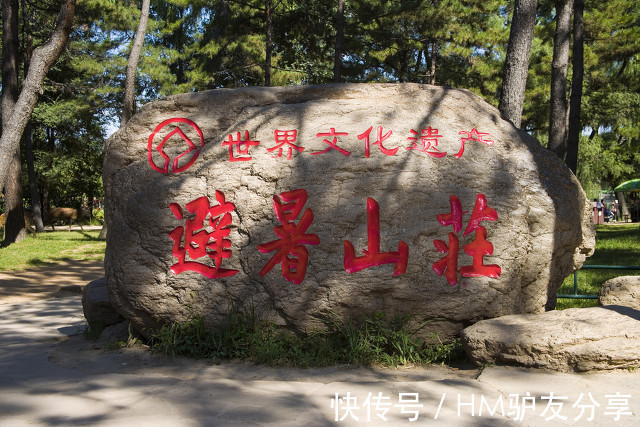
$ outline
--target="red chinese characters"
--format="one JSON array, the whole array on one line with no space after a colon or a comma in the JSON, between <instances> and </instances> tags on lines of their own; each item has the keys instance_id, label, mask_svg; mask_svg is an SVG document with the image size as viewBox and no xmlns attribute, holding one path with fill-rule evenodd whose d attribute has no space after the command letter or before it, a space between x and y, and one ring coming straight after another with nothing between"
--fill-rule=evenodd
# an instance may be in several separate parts
<instances>
[{"instance_id":1,"label":"red chinese characters","mask_svg":"<svg viewBox=\"0 0 640 427\"><path fill-rule=\"evenodd\" d=\"M440 276L444 275L450 285L457 285L459 240L456 234L462 229L462 217L463 213L460 201L458 197L452 195L450 198L450 213L446 214L439 214L435 217L442 226L453 226L454 233L449 232L449 244L441 240L434 240L433 244L438 251L447 255L433 264L433 270Z\"/></svg>"},{"instance_id":2,"label":"red chinese characters","mask_svg":"<svg viewBox=\"0 0 640 427\"><path fill-rule=\"evenodd\" d=\"M394 133L391 129L383 135L382 133L383 129L381 125L377 129L377 140L372 145L378 145L381 152L386 155L393 156L395 155L399 148L397 147L393 149L388 149L383 146L383 142L387 139ZM370 156L370 134L373 128L372 126L363 133L356 137L360 140L364 139L365 143L365 155L368 159Z\"/></svg>"},{"instance_id":3,"label":"red chinese characters","mask_svg":"<svg viewBox=\"0 0 640 427\"><path fill-rule=\"evenodd\" d=\"M281 225L274 227L274 232L280 239L259 245L258 250L263 253L267 253L278 250L262 269L260 275L264 276L276 265L280 263L282 267L282 274L285 279L295 284L299 284L304 280L308 262L308 251L304 245L317 245L321 242L316 234L305 234L307 230L313 221L313 213L310 207L306 209L298 224L294 223L302 211L307 200L307 192L303 189L299 189L282 193L278 196L273 196L273 205L276 216Z\"/></svg>"},{"instance_id":4,"label":"red chinese characters","mask_svg":"<svg viewBox=\"0 0 640 427\"><path fill-rule=\"evenodd\" d=\"M461 158L464 153L465 147L465 143L468 141L475 141L480 142L486 145L490 146L495 142L484 138L490 134L488 133L480 132L474 128L470 131L460 131L459 135L465 134L467 136L460 138L461 147L459 151L453 156L456 158Z\"/></svg>"},{"instance_id":5,"label":"red chinese characters","mask_svg":"<svg viewBox=\"0 0 640 427\"><path fill-rule=\"evenodd\" d=\"M437 158L442 158L448 153L442 151L437 148L438 144L438 138L444 137L438 133L438 129L435 129L430 126L426 129L422 129L419 138L418 136L418 132L412 129L410 131L413 136L406 138L412 142L412 146L405 149L410 150L415 150L420 151ZM420 140L421 146L418 146L418 139Z\"/></svg>"},{"instance_id":6,"label":"red chinese characters","mask_svg":"<svg viewBox=\"0 0 640 427\"><path fill-rule=\"evenodd\" d=\"M354 245L350 241L344 240L344 267L347 272L352 273L375 266L386 264L395 264L393 276L398 276L406 271L408 259L408 246L404 241L400 241L398 251L390 252L380 252L380 235L379 204L372 198L367 198L367 232L368 242L367 249L363 249L364 256L356 257Z\"/></svg>"},{"instance_id":7,"label":"red chinese characters","mask_svg":"<svg viewBox=\"0 0 640 427\"><path fill-rule=\"evenodd\" d=\"M475 232L475 239L470 243L462 247L465 253L473 257L473 264L470 266L464 266L460 268L460 274L464 277L477 277L484 276L494 278L499 277L501 273L501 268L496 264L485 265L483 259L485 255L492 255L494 247L487 239L487 229L479 224L483 221L496 221L498 217L497 212L492 208L488 206L486 198L483 194L479 194L470 219L463 235L465 236L472 232Z\"/></svg>"},{"instance_id":8,"label":"red chinese characters","mask_svg":"<svg viewBox=\"0 0 640 427\"><path fill-rule=\"evenodd\" d=\"M232 256L230 236L232 219L231 213L235 210L235 205L227 200L222 192L216 190L214 203L210 204L208 197L203 196L189 202L183 207L176 203L169 204L173 215L184 223L168 233L173 242L172 254L178 261L169 268L173 273L178 274L188 271L196 272L208 278L216 279L235 275L239 270L222 268L222 261ZM463 216L469 212L462 210L462 205L458 197L450 195L450 212L435 215L441 226L452 226L453 232L448 232L448 242L441 240L433 240L435 250L446 255L432 264L433 271L440 276L444 275L448 283L454 286L458 284L458 273L463 277L483 277L497 278L502 274L499 265L484 263L484 257L493 254L493 244L487 240L487 229L481 225L484 221L498 221L497 211L489 206L484 194L478 194L473 211L463 232ZM304 245L320 245L319 235L306 232L315 219L311 208L305 208L308 197L306 190L298 189L285 192L273 197L273 209L280 224L272 228L278 239L256 246L260 253L275 252L261 270L259 275L266 276L276 265L281 264L282 277L298 286L305 278L310 254ZM347 240L343 240L344 250L343 266L346 272L353 273L376 266L394 264L394 277L405 273L408 265L408 245L403 241L399 242L397 251L381 252L380 207L374 198L367 198L367 248L362 250L363 255L356 256L354 244ZM471 264L458 268L459 250L461 246L460 232L463 238L474 232L474 240L462 246L463 251L472 258ZM209 257L214 262L200 262L203 257Z\"/></svg>"},{"instance_id":9,"label":"red chinese characters","mask_svg":"<svg viewBox=\"0 0 640 427\"><path fill-rule=\"evenodd\" d=\"M438 146L441 139L446 137L436 128L429 126L418 131L414 129L409 130L410 136L406 138L412 144L405 150L419 151L435 158L444 158L449 152L441 150ZM273 158L280 158L286 155L287 160L291 160L295 151L302 154L306 148L298 144L298 129L281 130L277 129L273 132L275 145L265 150L269 153L274 153ZM236 136L229 134L228 139L222 142L222 147L229 147L229 162L246 161L253 160L249 152L251 147L257 147L261 141L249 139L249 131L245 130L241 132L235 132ZM364 152L366 158L371 157L371 145L377 146L384 155L395 156L401 147L389 148L385 146L394 134L393 130L384 131L383 126L377 126L375 134L375 142L370 135L375 127L371 126L366 130L356 136L358 140L364 141ZM343 131L339 132L333 127L329 127L329 132L319 132L314 135L318 138L323 138L322 142L328 145L324 150L311 152L310 155L322 155L334 150L346 157L351 156L352 152L338 145L339 139L345 140L351 133ZM465 135L459 138L460 150L452 156L459 159L464 155L465 145L468 141L476 141L489 146L493 145L494 141L488 138L491 134L473 129L469 131L460 131L457 135ZM179 129L169 135L178 134L192 147L173 161L176 169L178 160L197 148ZM184 170L188 165L179 167L179 171ZM157 148L162 155L162 144ZM163 170L152 164L155 169L162 171ZM148 155L151 163L151 154ZM185 119L171 119L175 120L187 120ZM165 169L168 167L165 161Z\"/></svg>"},{"instance_id":10,"label":"red chinese characters","mask_svg":"<svg viewBox=\"0 0 640 427\"><path fill-rule=\"evenodd\" d=\"M463 234L463 238L474 231L476 236L471 243L463 246L463 251L468 255L472 256L473 260L472 265L461 267L459 271L462 277L479 277L484 276L494 278L499 277L502 269L496 264L484 265L484 255L493 255L493 245L488 241L486 228L479 224L483 221L496 221L498 217L496 211L488 206L486 198L483 194L478 194L471 217ZM439 240L434 240L434 246L440 252L447 255L433 264L433 269L440 277L444 274L449 284L453 286L457 285L459 242L457 234L462 228L462 215L467 212L462 211L460 200L453 194L450 198L450 214L440 214L436 217L442 226L453 225L454 233L449 232L449 243Z\"/></svg>"},{"instance_id":11,"label":"red chinese characters","mask_svg":"<svg viewBox=\"0 0 640 427\"><path fill-rule=\"evenodd\" d=\"M260 141L254 141L249 138L249 132L245 129L243 137L242 137L240 132L236 132L236 139L233 139L233 135L229 134L228 140L222 141L222 146L229 146L229 162L245 161L249 161L253 159L249 155L249 151L252 146L258 146L260 143ZM239 156L246 156L244 157L235 157L234 152L234 146L236 149L236 154Z\"/></svg>"},{"instance_id":12,"label":"red chinese characters","mask_svg":"<svg viewBox=\"0 0 640 427\"><path fill-rule=\"evenodd\" d=\"M305 148L294 144L296 142L297 134L297 130L275 130L274 134L276 145L273 147L267 149L268 153L277 150L278 150L278 154L273 157L282 157L284 148L288 149L287 150L287 160L291 160L293 149L299 152L303 152Z\"/></svg>"},{"instance_id":13,"label":"red chinese characters","mask_svg":"<svg viewBox=\"0 0 640 427\"><path fill-rule=\"evenodd\" d=\"M188 271L193 271L199 273L208 278L220 278L234 275L239 271L221 268L222 260L231 257L232 253L230 249L231 241L227 238L230 233L230 226L232 222L231 212L235 210L235 204L226 201L223 193L216 190L215 197L218 204L210 205L209 200L206 196L201 197L190 202L185 205L186 211L195 217L186 217L181 206L175 203L170 203L170 208L177 219L185 221L185 226L180 226L171 231L169 235L174 242L172 253L174 257L178 258L178 262L171 266L171 271L176 274ZM206 256L215 261L213 266L195 261ZM208 227L213 228L210 233ZM186 260L188 255L191 260Z\"/></svg>"},{"instance_id":14,"label":"red chinese characters","mask_svg":"<svg viewBox=\"0 0 640 427\"><path fill-rule=\"evenodd\" d=\"M331 150L336 150L344 156L350 156L351 152L348 151L337 146L337 136L345 136L349 134L345 132L336 132L335 128L331 127L330 132L326 133L317 133L315 137L333 137L331 141L326 138L322 141L330 146L322 151L310 153L313 155L323 154Z\"/></svg>"}]
</instances>

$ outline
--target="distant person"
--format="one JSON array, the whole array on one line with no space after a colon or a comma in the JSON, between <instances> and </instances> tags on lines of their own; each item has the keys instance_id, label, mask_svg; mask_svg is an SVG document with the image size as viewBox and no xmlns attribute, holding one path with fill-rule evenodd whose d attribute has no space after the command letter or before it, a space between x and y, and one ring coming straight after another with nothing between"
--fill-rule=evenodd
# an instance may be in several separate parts
<instances>
[{"instance_id":1,"label":"distant person","mask_svg":"<svg viewBox=\"0 0 640 427\"><path fill-rule=\"evenodd\" d=\"M598 212L598 219L597 223L600 224L602 218L602 222L604 222L603 215L603 211L602 213L603 207L603 199L599 200L601 201L597 201L596 206L596 208Z\"/></svg>"},{"instance_id":2,"label":"distant person","mask_svg":"<svg viewBox=\"0 0 640 427\"><path fill-rule=\"evenodd\" d=\"M618 200L615 200L612 206L611 213L612 211L613 216L613 220L617 222L618 220Z\"/></svg>"}]
</instances>

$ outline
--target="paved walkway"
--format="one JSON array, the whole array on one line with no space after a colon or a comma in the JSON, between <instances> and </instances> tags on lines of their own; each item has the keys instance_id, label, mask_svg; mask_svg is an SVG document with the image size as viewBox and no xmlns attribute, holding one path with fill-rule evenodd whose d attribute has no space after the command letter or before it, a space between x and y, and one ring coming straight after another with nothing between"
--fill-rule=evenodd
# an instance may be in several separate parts
<instances>
[{"instance_id":1,"label":"paved walkway","mask_svg":"<svg viewBox=\"0 0 640 427\"><path fill-rule=\"evenodd\" d=\"M343 367L316 369L275 369L243 363L213 364L209 362L167 358L150 352L141 347L117 350L104 349L104 345L83 338L84 321L79 295L66 293L59 297L0 306L0 425L158 425L162 426L259 425L319 426L338 425L434 425L477 426L510 425L518 426L605 425L640 426L640 372L623 371L589 374L567 374L528 369L495 367L456 370L440 366L424 368L374 369Z\"/></svg>"},{"instance_id":2,"label":"paved walkway","mask_svg":"<svg viewBox=\"0 0 640 427\"><path fill-rule=\"evenodd\" d=\"M47 265L42 267L17 271L0 271L0 304L18 303L23 302L63 296L70 293L80 294L84 285L93 280L104 276L104 268L103 261L89 261L69 260L57 265Z\"/></svg>"}]
</instances>

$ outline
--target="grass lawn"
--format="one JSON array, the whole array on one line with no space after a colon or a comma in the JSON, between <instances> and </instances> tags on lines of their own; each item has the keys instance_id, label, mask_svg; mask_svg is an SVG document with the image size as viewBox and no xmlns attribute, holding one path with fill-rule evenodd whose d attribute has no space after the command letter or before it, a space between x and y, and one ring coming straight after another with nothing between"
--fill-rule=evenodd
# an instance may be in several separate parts
<instances>
[{"instance_id":1,"label":"grass lawn","mask_svg":"<svg viewBox=\"0 0 640 427\"><path fill-rule=\"evenodd\" d=\"M596 225L596 248L592 257L586 260L585 265L606 265L629 266L640 266L640 231L638 223L620 225L616 224ZM578 272L578 294L597 295L602 284L608 279L619 276L640 275L640 270L595 270L583 269ZM597 299L558 299L557 310L574 307L588 307L597 305ZM558 293L563 294L573 294L573 274L565 279Z\"/></svg>"},{"instance_id":2,"label":"grass lawn","mask_svg":"<svg viewBox=\"0 0 640 427\"><path fill-rule=\"evenodd\" d=\"M37 237L30 236L21 242L4 247L0 247L0 270L20 270L50 264L56 264L68 259L81 260L100 260L104 258L106 242L98 239L99 230L93 231L62 231L38 233Z\"/></svg>"}]
</instances>

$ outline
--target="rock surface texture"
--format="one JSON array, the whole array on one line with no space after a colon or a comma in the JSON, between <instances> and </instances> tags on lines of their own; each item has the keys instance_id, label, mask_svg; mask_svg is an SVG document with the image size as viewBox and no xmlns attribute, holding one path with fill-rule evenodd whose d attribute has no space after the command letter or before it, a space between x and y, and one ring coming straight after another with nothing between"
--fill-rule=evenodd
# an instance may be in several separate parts
<instances>
[{"instance_id":1,"label":"rock surface texture","mask_svg":"<svg viewBox=\"0 0 640 427\"><path fill-rule=\"evenodd\" d=\"M103 172L109 229L105 267L112 301L139 331L151 330L163 322L184 320L192 310L203 314L211 326L224 321L230 306L252 308L260 316L298 330L321 328L327 311L341 318L358 318L364 314L413 315L417 325L429 320L422 334L437 331L448 337L475 321L515 313L538 313L555 304L555 294L563 279L582 263L595 244L589 204L577 180L559 159L526 134L500 118L499 111L468 91L414 84L363 84L219 90L173 96L147 105L107 141Z\"/></svg>"},{"instance_id":2,"label":"rock surface texture","mask_svg":"<svg viewBox=\"0 0 640 427\"><path fill-rule=\"evenodd\" d=\"M620 276L606 281L602 286L599 292L599 296L598 300L600 305L620 305L630 307L640 311L640 276Z\"/></svg>"},{"instance_id":3,"label":"rock surface texture","mask_svg":"<svg viewBox=\"0 0 640 427\"><path fill-rule=\"evenodd\" d=\"M527 315L510 315L499 318L480 321L462 331L462 339L465 350L472 361L478 365L499 363L565 371L586 371L636 367L640 366L640 311L621 306L606 306L602 307L578 308Z\"/></svg>"}]
</instances>

